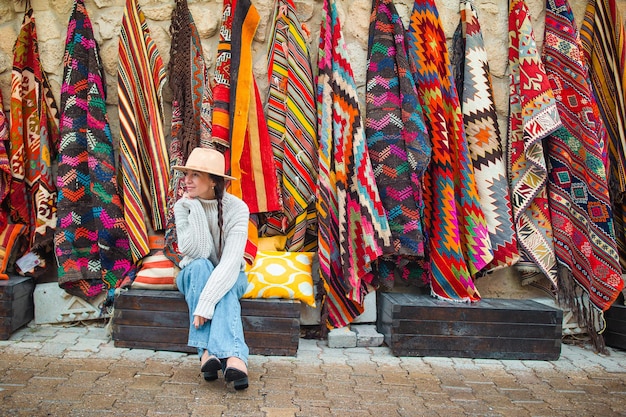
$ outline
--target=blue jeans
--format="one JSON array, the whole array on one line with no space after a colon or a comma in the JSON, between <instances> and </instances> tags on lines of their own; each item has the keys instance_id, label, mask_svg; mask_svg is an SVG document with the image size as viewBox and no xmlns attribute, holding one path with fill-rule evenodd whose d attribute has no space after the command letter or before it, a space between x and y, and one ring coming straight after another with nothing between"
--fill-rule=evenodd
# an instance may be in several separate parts
<instances>
[{"instance_id":1,"label":"blue jeans","mask_svg":"<svg viewBox=\"0 0 626 417\"><path fill-rule=\"evenodd\" d=\"M188 345L197 348L200 358L205 350L221 359L234 356L239 358L247 364L248 360L249 350L245 342L241 317L241 306L239 300L244 294L248 284L247 275L241 271L235 284L216 305L213 318L197 329L193 324L193 313L198 303L199 298L214 269L213 264L207 259L196 259L182 269L175 280L179 291L184 294L189 310L189 319L190 323L188 339Z\"/></svg>"}]
</instances>

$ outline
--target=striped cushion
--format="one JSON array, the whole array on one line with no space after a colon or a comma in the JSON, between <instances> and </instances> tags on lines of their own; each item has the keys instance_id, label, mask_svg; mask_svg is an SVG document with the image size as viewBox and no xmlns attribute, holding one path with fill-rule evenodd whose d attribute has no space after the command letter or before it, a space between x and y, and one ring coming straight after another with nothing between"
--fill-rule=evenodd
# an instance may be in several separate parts
<instances>
[{"instance_id":1,"label":"striped cushion","mask_svg":"<svg viewBox=\"0 0 626 417\"><path fill-rule=\"evenodd\" d=\"M149 240L150 254L143 258L140 268L134 281L131 288L138 289L171 290L176 290L176 283L175 285L176 276L179 270L170 259L165 256L164 251L165 240L163 234L150 236Z\"/></svg>"}]
</instances>

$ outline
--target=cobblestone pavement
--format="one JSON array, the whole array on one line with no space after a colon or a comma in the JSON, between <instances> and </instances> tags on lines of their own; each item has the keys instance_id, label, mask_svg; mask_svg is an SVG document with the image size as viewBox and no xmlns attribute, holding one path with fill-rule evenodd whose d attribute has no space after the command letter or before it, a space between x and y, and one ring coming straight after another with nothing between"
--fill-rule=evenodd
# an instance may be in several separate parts
<instances>
[{"instance_id":1,"label":"cobblestone pavement","mask_svg":"<svg viewBox=\"0 0 626 417\"><path fill-rule=\"evenodd\" d=\"M269 357L254 355L250 357L250 387L244 391L236 391L222 381L206 382L201 377L196 355L159 351L115 348L103 323L94 321L84 325L30 325L17 331L8 341L0 341L0 416L7 416L242 416L276 417L307 416L587 416L626 416L626 351L611 349L608 356L597 354L589 347L563 343L559 361L533 361L414 357L394 357L386 347L334 349L328 347L325 341L301 339L297 357Z\"/></svg>"}]
</instances>

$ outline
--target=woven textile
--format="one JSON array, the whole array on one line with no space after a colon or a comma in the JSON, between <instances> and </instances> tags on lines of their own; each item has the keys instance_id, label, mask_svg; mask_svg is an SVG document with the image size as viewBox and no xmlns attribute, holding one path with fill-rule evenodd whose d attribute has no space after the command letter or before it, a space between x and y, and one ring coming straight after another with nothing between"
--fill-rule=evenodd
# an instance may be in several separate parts
<instances>
[{"instance_id":1,"label":"woven textile","mask_svg":"<svg viewBox=\"0 0 626 417\"><path fill-rule=\"evenodd\" d=\"M562 126L557 110L553 93L542 62L537 51L529 13L524 0L511 0L509 12L509 57L510 79L510 110L508 140L509 173L511 180L511 200L515 224L522 257L518 265L522 271L540 271L556 286L556 261L547 195L547 170L542 139Z\"/></svg>"},{"instance_id":2,"label":"woven textile","mask_svg":"<svg viewBox=\"0 0 626 417\"><path fill-rule=\"evenodd\" d=\"M0 280L9 280L9 272L14 273L14 264L17 259L22 256L25 250L26 250L28 229L26 225L20 224L8 224L0 230Z\"/></svg>"},{"instance_id":3,"label":"woven textile","mask_svg":"<svg viewBox=\"0 0 626 417\"><path fill-rule=\"evenodd\" d=\"M252 70L252 41L260 19L257 9L249 0L225 0L223 6L223 16L215 75L213 122L213 136L215 141L226 149L227 163L231 175L239 179L230 183L230 192L244 200L248 206L251 214L280 210L279 190L272 150L259 92Z\"/></svg>"},{"instance_id":4,"label":"woven textile","mask_svg":"<svg viewBox=\"0 0 626 417\"><path fill-rule=\"evenodd\" d=\"M209 84L208 73L197 28L187 5L187 0L177 0L171 23L172 45L170 52L170 73L177 75L169 78L169 84L174 96L172 104L171 138L169 148L169 166L184 166L191 151L197 147L209 147L211 143L211 118L212 92ZM185 191L184 174L177 170L171 170L167 204L167 224L165 233L166 255L177 264L180 260L177 249L177 240L173 207Z\"/></svg>"},{"instance_id":5,"label":"woven textile","mask_svg":"<svg viewBox=\"0 0 626 417\"><path fill-rule=\"evenodd\" d=\"M429 260L431 292L433 296L444 299L469 302L479 300L480 296L471 277L493 260L486 221L479 204L475 179L465 136L460 105L452 74L445 36L434 0L415 1L411 16L408 34L409 54L416 67L414 74L432 144L432 156L430 165L424 177L425 225L429 238Z\"/></svg>"},{"instance_id":6,"label":"woven textile","mask_svg":"<svg viewBox=\"0 0 626 417\"><path fill-rule=\"evenodd\" d=\"M608 133L607 142L610 171L608 172L611 199L614 212L615 230L622 269L626 271L626 208L624 204L624 194L626 190L626 35L623 15L618 11L615 0L589 0L580 33L584 56L588 67L590 82Z\"/></svg>"},{"instance_id":7,"label":"woven textile","mask_svg":"<svg viewBox=\"0 0 626 417\"><path fill-rule=\"evenodd\" d=\"M121 135L120 146L123 187L124 215L127 226L133 260L137 261L149 253L149 226L156 231L164 229L166 225L166 215L167 197L170 170L163 126L162 89L165 83L165 69L155 43L151 38L144 14L136 0L127 0L121 27L119 47L118 82L119 110Z\"/></svg>"},{"instance_id":8,"label":"woven textile","mask_svg":"<svg viewBox=\"0 0 626 417\"><path fill-rule=\"evenodd\" d=\"M320 276L323 281L326 295L327 324L331 327L343 327L363 312L363 298L367 291L365 284L373 280L372 264L383 252L383 247L389 247L391 234L380 198L368 153L355 82L334 0L324 0L318 55L317 99L319 135L319 172L317 202L319 241Z\"/></svg>"},{"instance_id":9,"label":"woven textile","mask_svg":"<svg viewBox=\"0 0 626 417\"><path fill-rule=\"evenodd\" d=\"M0 205L4 205L5 199L8 197L11 180L11 170L9 162L8 155L5 144L9 143L9 128L8 121L5 115L3 107L3 100L1 90L0 93ZM8 222L8 213L4 210L0 210L0 231L5 228Z\"/></svg>"},{"instance_id":10,"label":"woven textile","mask_svg":"<svg viewBox=\"0 0 626 417\"><path fill-rule=\"evenodd\" d=\"M315 191L317 176L317 121L313 73L307 43L307 36L296 14L295 6L292 0L278 0L275 5L275 10L268 53L268 73L269 89L266 118L276 164L278 181L281 185L282 213L268 219L268 229L273 229L273 234L283 234L287 235L286 251L312 250L317 244L315 201Z\"/></svg>"},{"instance_id":11,"label":"woven textile","mask_svg":"<svg viewBox=\"0 0 626 417\"><path fill-rule=\"evenodd\" d=\"M474 170L480 203L487 222L493 253L493 259L482 272L489 272L513 265L520 259L512 217L508 180L495 107L491 77L478 16L472 0L462 0L460 10L460 23L456 31L454 44L460 46L459 51L455 51L453 60L458 93L461 105L466 136Z\"/></svg>"},{"instance_id":12,"label":"woven textile","mask_svg":"<svg viewBox=\"0 0 626 417\"><path fill-rule=\"evenodd\" d=\"M277 211L281 209L279 188L269 135L255 78L252 73L251 43L260 19L258 12L249 0L224 0L223 11L213 84L212 139L216 147L225 153L227 168L231 175L239 179L230 183L229 192L243 199L249 207L251 215L249 226L249 234L244 256L249 265L253 263L257 248L258 232L258 222L253 214L269 211Z\"/></svg>"},{"instance_id":13,"label":"woven textile","mask_svg":"<svg viewBox=\"0 0 626 417\"><path fill-rule=\"evenodd\" d=\"M110 302L113 298L114 290L133 269L124 219L121 199L118 193L112 136L106 113L105 92L100 58L91 23L83 0L75 0L74 8L69 21L65 49L63 82L61 90L60 140L57 175L58 197L57 209L58 221L55 236L55 252L57 259L59 285L69 293L90 301L106 290Z\"/></svg>"},{"instance_id":14,"label":"woven textile","mask_svg":"<svg viewBox=\"0 0 626 417\"><path fill-rule=\"evenodd\" d=\"M11 221L27 225L30 248L47 246L53 239L53 231L56 226L56 189L53 182L51 167L52 159L56 157L59 135L57 120L57 109L48 80L41 67L33 9L27 0L26 5L27 9L14 48L11 94L9 159L12 175L9 198Z\"/></svg>"},{"instance_id":15,"label":"woven textile","mask_svg":"<svg viewBox=\"0 0 626 417\"><path fill-rule=\"evenodd\" d=\"M424 206L422 194L423 176L430 160L431 151L430 142L422 116L422 111L408 58L404 34L405 28L391 0L375 0L369 26L368 59L366 82L366 133L368 148L378 187L392 235L392 248L386 255L424 257L424 239L422 223Z\"/></svg>"},{"instance_id":16,"label":"woven textile","mask_svg":"<svg viewBox=\"0 0 626 417\"><path fill-rule=\"evenodd\" d=\"M589 294L590 300L601 312L608 309L623 287L617 246L615 242L607 178L603 157L603 146L605 130L587 78L587 71L584 65L574 17L567 0L547 0L544 44L544 61L549 80L557 100L557 107L564 126L548 137L549 199L557 261L568 269L574 281Z\"/></svg>"}]
</instances>

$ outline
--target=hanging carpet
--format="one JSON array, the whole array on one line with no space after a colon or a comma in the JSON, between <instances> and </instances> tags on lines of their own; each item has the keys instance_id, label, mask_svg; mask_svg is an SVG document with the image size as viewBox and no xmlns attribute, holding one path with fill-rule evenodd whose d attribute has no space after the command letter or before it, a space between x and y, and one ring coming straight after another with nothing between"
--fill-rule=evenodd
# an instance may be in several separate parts
<instances>
[{"instance_id":1,"label":"hanging carpet","mask_svg":"<svg viewBox=\"0 0 626 417\"><path fill-rule=\"evenodd\" d=\"M165 69L155 43L150 35L144 14L136 0L127 0L120 33L118 75L118 93L119 99L121 168L123 184L124 217L126 222L132 255L134 262L149 254L149 229L156 231L164 230L166 222L167 195L170 169L163 125L162 89L165 83Z\"/></svg>"},{"instance_id":2,"label":"hanging carpet","mask_svg":"<svg viewBox=\"0 0 626 417\"><path fill-rule=\"evenodd\" d=\"M547 184L548 176L542 141L545 137L562 126L558 113L553 93L542 62L537 50L529 13L524 0L511 0L509 12L510 111L508 141L509 174L511 179L511 199L514 221L516 228L522 257L517 266L527 275L539 271L549 279L553 286L557 286L557 272L552 230L548 205Z\"/></svg>"},{"instance_id":3,"label":"hanging carpet","mask_svg":"<svg viewBox=\"0 0 626 417\"><path fill-rule=\"evenodd\" d=\"M326 291L325 310L328 327L343 327L363 312L363 298L367 292L366 284L373 281L372 264L390 244L391 235L378 190L368 153L363 123L360 112L356 86L334 0L324 0L318 55L317 97L319 136L319 171L317 204L319 235L319 247L320 275Z\"/></svg>"},{"instance_id":4,"label":"hanging carpet","mask_svg":"<svg viewBox=\"0 0 626 417\"><path fill-rule=\"evenodd\" d=\"M121 200L117 184L112 135L106 112L106 94L101 62L91 23L83 0L75 0L73 11L70 17L66 39L63 80L60 104L61 111L60 140L57 175L58 197L58 223L55 235L55 251L57 259L59 285L69 293L90 301L103 292L107 293L107 305L112 303L115 289L129 273L133 271Z\"/></svg>"},{"instance_id":5,"label":"hanging carpet","mask_svg":"<svg viewBox=\"0 0 626 417\"><path fill-rule=\"evenodd\" d=\"M315 208L315 190L317 178L317 121L313 73L307 43L307 35L297 16L293 0L277 0L275 8L268 53L268 74L269 90L266 114L269 135L271 140L278 180L281 185L282 212L267 218L268 235L284 234L288 237L284 248L289 251L308 251L315 250L317 243L317 228Z\"/></svg>"},{"instance_id":6,"label":"hanging carpet","mask_svg":"<svg viewBox=\"0 0 626 417\"><path fill-rule=\"evenodd\" d=\"M3 107L3 98L0 90L0 204L3 208L9 193L11 181L11 168L9 163L8 154L5 146L9 141L9 125ZM0 231L4 230L8 223L8 213L3 209L0 212Z\"/></svg>"},{"instance_id":7,"label":"hanging carpet","mask_svg":"<svg viewBox=\"0 0 626 417\"><path fill-rule=\"evenodd\" d=\"M392 245L386 255L424 257L424 239L422 222L424 208L422 192L423 176L430 160L431 151L430 142L422 116L422 111L408 58L404 26L391 0L376 0L373 5L369 29L368 52L368 63L366 79L366 115L365 124L368 149L380 195L392 235Z\"/></svg>"},{"instance_id":8,"label":"hanging carpet","mask_svg":"<svg viewBox=\"0 0 626 417\"><path fill-rule=\"evenodd\" d=\"M281 210L278 183L270 139L259 92L252 70L252 41L258 25L260 17L256 8L249 0L225 0L223 4L223 14L215 68L213 91L212 138L215 147L224 152L226 157L227 169L237 180L230 182L229 191L246 202L252 214L249 225L248 239L245 251L246 261L251 264L256 254L258 235L258 221L254 214Z\"/></svg>"},{"instance_id":9,"label":"hanging carpet","mask_svg":"<svg viewBox=\"0 0 626 417\"><path fill-rule=\"evenodd\" d=\"M509 191L508 179L495 106L491 77L480 24L477 13L472 0L462 0L460 10L460 23L454 35L454 44L459 46L453 55L453 68L455 72L456 85L461 105L466 136L474 170L480 203L487 223L494 258L481 272L490 272L511 266L519 260L519 252L513 224Z\"/></svg>"},{"instance_id":10,"label":"hanging carpet","mask_svg":"<svg viewBox=\"0 0 626 417\"><path fill-rule=\"evenodd\" d=\"M407 37L410 57L415 65L414 75L432 145L432 155L430 164L424 176L425 226L429 241L428 264L431 295L441 299L466 302L478 301L480 297L472 277L493 259L486 221L479 203L476 183L465 136L460 105L452 74L445 36L435 3L431 0L419 1L414 3Z\"/></svg>"},{"instance_id":11,"label":"hanging carpet","mask_svg":"<svg viewBox=\"0 0 626 417\"><path fill-rule=\"evenodd\" d=\"M56 213L56 190L52 176L52 160L56 157L59 135L57 122L58 112L47 77L42 68L39 56L37 35L32 8L27 0L26 5L27 9L14 48L11 94L9 160L12 176L9 194L10 215L12 222L26 225L28 229L29 248L51 248L57 220Z\"/></svg>"},{"instance_id":12,"label":"hanging carpet","mask_svg":"<svg viewBox=\"0 0 626 417\"><path fill-rule=\"evenodd\" d=\"M583 308L574 289L574 284L583 289L596 309L591 309L588 316L578 313L578 320L599 343L601 339L596 336L592 324L601 321L593 317L610 307L623 287L618 251L614 233L606 169L603 159L606 132L588 80L586 67L583 62L578 33L573 14L567 0L547 0L543 55L546 71L554 94L558 99L556 103L563 126L547 137L549 181L548 186L550 213L553 226L555 249L558 263L567 269L567 273L559 274L560 301L566 303L571 307L578 306L577 311L582 312Z\"/></svg>"},{"instance_id":13,"label":"hanging carpet","mask_svg":"<svg viewBox=\"0 0 626 417\"><path fill-rule=\"evenodd\" d=\"M169 166L184 166L190 153L195 147L211 147L211 121L212 91L209 84L208 73L197 28L188 7L187 0L177 0L172 16L171 31L172 38L168 73L177 75L169 77L168 82L173 95L172 108L171 135L169 150ZM181 171L171 169L167 205L167 224L165 232L166 256L178 264L182 258L177 249L177 239L173 209L174 205L182 196L185 190L184 175Z\"/></svg>"},{"instance_id":14,"label":"hanging carpet","mask_svg":"<svg viewBox=\"0 0 626 417\"><path fill-rule=\"evenodd\" d=\"M590 82L608 135L607 140L609 164L609 186L613 210L614 226L622 270L626 272L626 208L624 201L626 190L626 32L623 15L618 9L614 0L589 0L580 32L584 58L588 67Z\"/></svg>"},{"instance_id":15,"label":"hanging carpet","mask_svg":"<svg viewBox=\"0 0 626 417\"><path fill-rule=\"evenodd\" d=\"M230 192L243 199L248 205L251 213L256 213L281 210L280 205L277 180L271 145L258 89L252 70L252 41L260 19L257 9L249 0L224 0L223 26L220 32L220 42L216 70L216 85L214 89L213 137L216 142L223 145L229 151L230 174L239 180L230 183Z\"/></svg>"}]
</instances>

